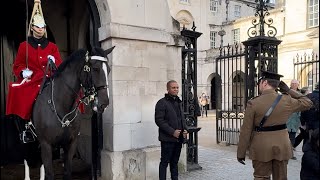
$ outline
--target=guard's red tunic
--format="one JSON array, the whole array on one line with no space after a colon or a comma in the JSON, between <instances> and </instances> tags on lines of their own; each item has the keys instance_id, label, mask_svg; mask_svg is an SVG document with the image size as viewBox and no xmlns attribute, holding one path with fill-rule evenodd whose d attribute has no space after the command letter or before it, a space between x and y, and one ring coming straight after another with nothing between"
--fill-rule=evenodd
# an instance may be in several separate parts
<instances>
[{"instance_id":1,"label":"guard's red tunic","mask_svg":"<svg viewBox=\"0 0 320 180\"><path fill-rule=\"evenodd\" d=\"M28 55L28 68L33 71L30 81L18 86L13 87L11 82L9 85L9 89L7 98L6 111L6 115L14 114L20 116L22 119L29 120L31 116L32 112L32 107L38 94L45 72L48 60L47 56L51 55L55 57L55 63L58 67L62 62L58 48L55 44L47 41L48 43L44 45L39 43L38 46L33 45L33 46L25 41L20 44L16 58L14 62L13 69L13 73L17 78L17 82L13 83L20 83L23 79L20 74L22 70L26 68L26 55ZM28 54L26 54L26 50L28 50Z\"/></svg>"}]
</instances>

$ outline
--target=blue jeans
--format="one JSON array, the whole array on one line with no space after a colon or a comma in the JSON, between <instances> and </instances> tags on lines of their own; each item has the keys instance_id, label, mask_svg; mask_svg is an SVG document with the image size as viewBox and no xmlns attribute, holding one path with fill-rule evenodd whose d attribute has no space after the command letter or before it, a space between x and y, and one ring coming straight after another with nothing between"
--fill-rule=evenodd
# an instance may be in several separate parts
<instances>
[{"instance_id":1,"label":"blue jeans","mask_svg":"<svg viewBox=\"0 0 320 180\"><path fill-rule=\"evenodd\" d=\"M159 167L159 180L166 180L167 168L168 164L170 164L171 179L174 180L178 180L178 163L181 151L182 145L181 143L177 142L161 142L161 157Z\"/></svg>"}]
</instances>

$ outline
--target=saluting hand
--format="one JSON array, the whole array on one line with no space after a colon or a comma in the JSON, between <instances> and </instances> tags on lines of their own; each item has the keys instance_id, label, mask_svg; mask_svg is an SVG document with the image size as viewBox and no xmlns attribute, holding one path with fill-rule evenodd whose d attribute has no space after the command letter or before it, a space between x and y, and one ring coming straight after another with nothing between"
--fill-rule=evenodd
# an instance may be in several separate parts
<instances>
[{"instance_id":1,"label":"saluting hand","mask_svg":"<svg viewBox=\"0 0 320 180\"><path fill-rule=\"evenodd\" d=\"M285 93L289 91L290 89L285 82L281 81L280 80L279 87L278 85L280 92Z\"/></svg>"}]
</instances>

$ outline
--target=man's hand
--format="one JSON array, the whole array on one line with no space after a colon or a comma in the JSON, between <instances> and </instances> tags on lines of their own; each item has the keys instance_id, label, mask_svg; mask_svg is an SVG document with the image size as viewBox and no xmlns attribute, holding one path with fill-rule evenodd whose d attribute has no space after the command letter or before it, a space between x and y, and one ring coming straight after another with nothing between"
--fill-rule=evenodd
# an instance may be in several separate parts
<instances>
[{"instance_id":1,"label":"man's hand","mask_svg":"<svg viewBox=\"0 0 320 180\"><path fill-rule=\"evenodd\" d=\"M279 86L278 86L280 90L280 92L285 93L287 93L290 89L287 85L287 84L282 81L280 81Z\"/></svg>"},{"instance_id":2,"label":"man's hand","mask_svg":"<svg viewBox=\"0 0 320 180\"><path fill-rule=\"evenodd\" d=\"M246 158L237 158L238 162L244 165L245 165L245 161L244 163L245 159Z\"/></svg>"},{"instance_id":3,"label":"man's hand","mask_svg":"<svg viewBox=\"0 0 320 180\"><path fill-rule=\"evenodd\" d=\"M177 130L179 129L175 130L173 136L177 138L179 138L179 137L181 130Z\"/></svg>"},{"instance_id":4,"label":"man's hand","mask_svg":"<svg viewBox=\"0 0 320 180\"><path fill-rule=\"evenodd\" d=\"M183 136L186 140L187 137L187 133L188 134L187 130L184 130L183 135Z\"/></svg>"}]
</instances>

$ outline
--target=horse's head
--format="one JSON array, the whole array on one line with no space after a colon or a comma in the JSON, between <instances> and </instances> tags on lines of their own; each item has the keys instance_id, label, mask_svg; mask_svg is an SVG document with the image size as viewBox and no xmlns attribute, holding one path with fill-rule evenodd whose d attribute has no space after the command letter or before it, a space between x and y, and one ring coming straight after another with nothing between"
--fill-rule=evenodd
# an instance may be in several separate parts
<instances>
[{"instance_id":1,"label":"horse's head","mask_svg":"<svg viewBox=\"0 0 320 180\"><path fill-rule=\"evenodd\" d=\"M96 47L91 49L90 55L86 55L86 61L83 70L89 74L83 84L86 90L86 93L89 94L94 95L93 110L102 113L104 110L109 104L109 92L108 79L108 75L110 71L110 68L108 64L108 59L107 55L112 52L113 48L114 49L114 45L113 47L106 50L101 49Z\"/></svg>"}]
</instances>

